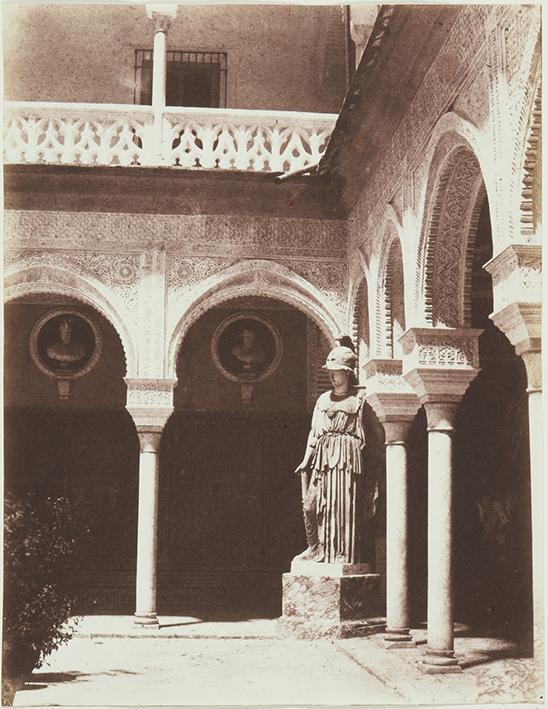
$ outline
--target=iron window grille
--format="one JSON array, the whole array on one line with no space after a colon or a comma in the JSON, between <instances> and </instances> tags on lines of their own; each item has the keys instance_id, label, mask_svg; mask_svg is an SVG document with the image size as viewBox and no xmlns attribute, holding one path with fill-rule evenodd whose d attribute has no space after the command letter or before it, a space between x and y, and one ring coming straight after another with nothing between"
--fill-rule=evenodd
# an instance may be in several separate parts
<instances>
[{"instance_id":1,"label":"iron window grille","mask_svg":"<svg viewBox=\"0 0 548 709\"><path fill-rule=\"evenodd\" d=\"M227 81L227 54L223 52L208 52L169 50L167 54L166 89L166 106L226 107ZM135 49L135 81L134 104L151 105L152 99L152 73L153 51L149 49Z\"/></svg>"}]
</instances>

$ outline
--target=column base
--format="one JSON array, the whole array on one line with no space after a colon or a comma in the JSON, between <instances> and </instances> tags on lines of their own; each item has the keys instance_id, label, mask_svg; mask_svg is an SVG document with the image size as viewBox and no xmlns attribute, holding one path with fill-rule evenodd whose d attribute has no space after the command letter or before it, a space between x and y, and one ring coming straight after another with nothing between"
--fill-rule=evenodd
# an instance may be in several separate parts
<instances>
[{"instance_id":1,"label":"column base","mask_svg":"<svg viewBox=\"0 0 548 709\"><path fill-rule=\"evenodd\" d=\"M294 562L291 573L283 574L283 615L278 621L278 632L283 637L291 637L299 639L342 638L357 637L382 632L385 627L385 620L381 618L380 575L365 573L350 573L356 570L348 565L332 564L317 562L306 562L306 567ZM365 565L363 569L369 571Z\"/></svg>"},{"instance_id":2,"label":"column base","mask_svg":"<svg viewBox=\"0 0 548 709\"><path fill-rule=\"evenodd\" d=\"M458 661L454 656L454 651L443 651L427 650L422 662L424 672L430 674L459 673L463 671Z\"/></svg>"},{"instance_id":3,"label":"column base","mask_svg":"<svg viewBox=\"0 0 548 709\"><path fill-rule=\"evenodd\" d=\"M159 623L158 618L156 614L140 614L134 613L134 625L141 627L159 627Z\"/></svg>"},{"instance_id":4,"label":"column base","mask_svg":"<svg viewBox=\"0 0 548 709\"><path fill-rule=\"evenodd\" d=\"M386 647L389 649L403 649L416 647L417 645L410 633L409 628L386 628L384 638L387 644Z\"/></svg>"}]
</instances>

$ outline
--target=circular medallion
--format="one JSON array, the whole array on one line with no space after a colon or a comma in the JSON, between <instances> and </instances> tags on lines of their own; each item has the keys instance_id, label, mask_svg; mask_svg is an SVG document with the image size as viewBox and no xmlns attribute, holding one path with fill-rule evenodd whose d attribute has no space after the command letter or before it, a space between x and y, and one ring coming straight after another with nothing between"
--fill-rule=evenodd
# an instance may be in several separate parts
<instances>
[{"instance_id":1,"label":"circular medallion","mask_svg":"<svg viewBox=\"0 0 548 709\"><path fill-rule=\"evenodd\" d=\"M221 322L213 334L211 345L212 358L217 368L224 376L232 381L254 383L264 380L274 372L280 363L282 354L282 338L276 326L264 317L254 314L243 313L230 316Z\"/></svg>"},{"instance_id":2,"label":"circular medallion","mask_svg":"<svg viewBox=\"0 0 548 709\"><path fill-rule=\"evenodd\" d=\"M96 364L100 356L102 348L102 337L97 326L89 316L71 308L53 310L39 319L35 324L32 330L30 340L30 351L32 359L41 371L47 375L55 378L70 379L82 376L90 372Z\"/></svg>"}]
</instances>

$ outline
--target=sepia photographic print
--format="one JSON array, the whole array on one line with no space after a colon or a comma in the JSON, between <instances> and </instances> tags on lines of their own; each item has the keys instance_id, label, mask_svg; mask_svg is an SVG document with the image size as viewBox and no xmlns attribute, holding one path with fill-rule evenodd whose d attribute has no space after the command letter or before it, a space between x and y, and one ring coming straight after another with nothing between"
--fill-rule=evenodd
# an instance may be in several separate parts
<instances>
[{"instance_id":1,"label":"sepia photographic print","mask_svg":"<svg viewBox=\"0 0 548 709\"><path fill-rule=\"evenodd\" d=\"M65 2L2 2L4 212L4 545L2 705L350 707L545 704L544 646L543 423L541 353L541 4L365 4Z\"/></svg>"}]
</instances>

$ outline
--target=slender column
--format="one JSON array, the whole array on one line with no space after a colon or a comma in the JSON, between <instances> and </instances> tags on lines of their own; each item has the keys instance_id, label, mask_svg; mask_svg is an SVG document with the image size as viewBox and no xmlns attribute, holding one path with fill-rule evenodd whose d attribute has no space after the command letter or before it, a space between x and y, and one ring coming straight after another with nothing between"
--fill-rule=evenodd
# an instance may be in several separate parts
<instances>
[{"instance_id":1,"label":"slender column","mask_svg":"<svg viewBox=\"0 0 548 709\"><path fill-rule=\"evenodd\" d=\"M541 287L541 248L539 244L523 245L516 244L506 249L484 267L493 275L495 308L490 317L498 328L504 333L515 347L516 353L522 357L526 368L529 418L531 504L533 610L534 656L542 666L544 654L544 492L542 392L541 353L542 324L541 309L542 294Z\"/></svg>"},{"instance_id":2,"label":"slender column","mask_svg":"<svg viewBox=\"0 0 548 709\"><path fill-rule=\"evenodd\" d=\"M136 624L145 626L158 625L156 601L157 579L159 466L158 456L161 434L173 410L173 389L177 380L164 378L125 378L128 389L126 407L134 420L140 445L137 548L136 595L136 610L134 618Z\"/></svg>"},{"instance_id":3,"label":"slender column","mask_svg":"<svg viewBox=\"0 0 548 709\"><path fill-rule=\"evenodd\" d=\"M425 664L460 670L454 655L454 631L452 577L452 438L454 431L454 420L458 406L455 402L425 403L428 425L428 577L427 610L428 643Z\"/></svg>"},{"instance_id":4,"label":"slender column","mask_svg":"<svg viewBox=\"0 0 548 709\"><path fill-rule=\"evenodd\" d=\"M479 370L478 338L481 331L475 329L439 328L411 328L400 339L404 353L404 377L412 386L426 411L428 427L428 570L427 611L428 641L423 664L427 672L457 672L462 670L454 656L453 601L452 581L452 440L457 409L469 385Z\"/></svg>"},{"instance_id":5,"label":"slender column","mask_svg":"<svg viewBox=\"0 0 548 709\"><path fill-rule=\"evenodd\" d=\"M175 16L177 11L177 5L159 5L146 5L147 14L154 21L154 33L152 79L152 102L155 142L154 151L156 160L161 163L162 149L162 137L163 115L166 104L167 45L167 32L172 20Z\"/></svg>"},{"instance_id":6,"label":"slender column","mask_svg":"<svg viewBox=\"0 0 548 709\"><path fill-rule=\"evenodd\" d=\"M158 501L159 483L159 475L158 454L161 431L143 429L138 431L140 446L138 528L136 590L136 602L135 623L141 625L158 625L156 602L157 580Z\"/></svg>"},{"instance_id":7,"label":"slender column","mask_svg":"<svg viewBox=\"0 0 548 709\"><path fill-rule=\"evenodd\" d=\"M386 630L385 638L389 648L406 648L415 646L409 630L410 625L408 595L408 522L407 459L406 440L410 426L421 404L414 391L402 375L402 361L393 359L371 359L363 365L367 383L367 401L375 412L385 431L386 459Z\"/></svg>"},{"instance_id":8,"label":"slender column","mask_svg":"<svg viewBox=\"0 0 548 709\"><path fill-rule=\"evenodd\" d=\"M152 99L152 104L155 120L161 120L161 115L166 104L166 78L167 56L166 52L167 42L167 23L156 22L155 29L153 51Z\"/></svg>"},{"instance_id":9,"label":"slender column","mask_svg":"<svg viewBox=\"0 0 548 709\"><path fill-rule=\"evenodd\" d=\"M534 650L535 658L542 662L544 654L544 497L544 481L543 458L544 453L543 418L543 405L541 371L541 349L530 349L522 352L517 346L516 349L523 359L526 367L528 384L527 388L528 400L530 456L531 499L532 539Z\"/></svg>"},{"instance_id":10,"label":"slender column","mask_svg":"<svg viewBox=\"0 0 548 709\"><path fill-rule=\"evenodd\" d=\"M407 460L406 439L412 418L406 421L392 422L384 422L386 453L386 624L385 640L391 643L390 648L415 646L410 633L408 594L408 517Z\"/></svg>"}]
</instances>

